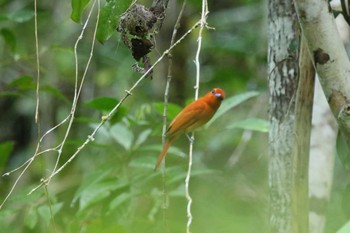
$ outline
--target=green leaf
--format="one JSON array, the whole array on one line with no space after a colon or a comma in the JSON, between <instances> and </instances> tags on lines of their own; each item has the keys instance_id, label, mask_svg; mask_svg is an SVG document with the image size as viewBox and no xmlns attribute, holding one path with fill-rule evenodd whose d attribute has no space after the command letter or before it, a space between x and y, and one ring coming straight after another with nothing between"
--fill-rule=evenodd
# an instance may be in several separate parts
<instances>
[{"instance_id":1,"label":"green leaf","mask_svg":"<svg viewBox=\"0 0 350 233\"><path fill-rule=\"evenodd\" d=\"M182 110L182 107L176 104L170 103L168 103L168 109L167 115L169 119L174 119L178 113ZM161 115L163 115L164 107L164 103L162 102L156 102L158 103L154 103L153 106L157 112Z\"/></svg>"},{"instance_id":2,"label":"green leaf","mask_svg":"<svg viewBox=\"0 0 350 233\"><path fill-rule=\"evenodd\" d=\"M111 173L112 169L113 168L107 169L103 168L105 169L100 169L92 171L83 181L76 192L72 201L72 205L74 205L76 201L80 198L82 194L85 190L90 189L89 187L94 185L98 183L104 179Z\"/></svg>"},{"instance_id":3,"label":"green leaf","mask_svg":"<svg viewBox=\"0 0 350 233\"><path fill-rule=\"evenodd\" d=\"M82 19L82 15L84 11L90 0L72 0L72 8L71 19L77 23L81 23Z\"/></svg>"},{"instance_id":4,"label":"green leaf","mask_svg":"<svg viewBox=\"0 0 350 233\"><path fill-rule=\"evenodd\" d=\"M160 144L154 144L156 145L151 145L143 146L137 149L138 151L151 152L155 151L160 153L160 152L162 149L162 145ZM169 149L167 154L172 154L183 158L184 157L187 155L181 150L175 146L172 145Z\"/></svg>"},{"instance_id":5,"label":"green leaf","mask_svg":"<svg viewBox=\"0 0 350 233\"><path fill-rule=\"evenodd\" d=\"M233 96L224 100L221 105L217 112L214 116L206 125L206 127L208 127L215 121L225 113L231 109L235 107L241 103L251 98L259 95L259 92L253 91L249 91L251 92L247 92L237 95Z\"/></svg>"},{"instance_id":6,"label":"green leaf","mask_svg":"<svg viewBox=\"0 0 350 233\"><path fill-rule=\"evenodd\" d=\"M11 153L13 151L14 143L13 141L6 141L8 142L4 142L0 143L0 171L2 167L3 168L4 168Z\"/></svg>"},{"instance_id":7,"label":"green leaf","mask_svg":"<svg viewBox=\"0 0 350 233\"><path fill-rule=\"evenodd\" d=\"M139 168L155 169L154 168L156 160L156 153L154 156L144 155L137 156L133 157L129 164L130 167Z\"/></svg>"},{"instance_id":8,"label":"green leaf","mask_svg":"<svg viewBox=\"0 0 350 233\"><path fill-rule=\"evenodd\" d=\"M6 28L2 28L0 32L5 41L5 42L9 47L12 52L14 52L16 47L16 38L13 32L10 30Z\"/></svg>"},{"instance_id":9,"label":"green leaf","mask_svg":"<svg viewBox=\"0 0 350 233\"><path fill-rule=\"evenodd\" d=\"M132 0L125 0L121 1L117 0L111 0L106 2L106 4L102 7L99 20L96 37L99 42L103 44L106 40L108 40L115 31L119 23L119 19L122 13L128 9L132 2Z\"/></svg>"},{"instance_id":10,"label":"green leaf","mask_svg":"<svg viewBox=\"0 0 350 233\"><path fill-rule=\"evenodd\" d=\"M40 87L40 91L47 92L60 99L67 103L71 103L70 102L62 92L57 88L50 85L45 85Z\"/></svg>"},{"instance_id":11,"label":"green leaf","mask_svg":"<svg viewBox=\"0 0 350 233\"><path fill-rule=\"evenodd\" d=\"M135 193L131 192L132 193L122 193L119 195L113 200L111 202L109 206L109 210L112 210L117 208L121 205L129 200L133 197L138 195L138 194L136 191Z\"/></svg>"},{"instance_id":12,"label":"green leaf","mask_svg":"<svg viewBox=\"0 0 350 233\"><path fill-rule=\"evenodd\" d=\"M38 221L38 214L36 210L37 209L32 206L31 206L24 219L24 225L28 227L29 229L33 229L36 225Z\"/></svg>"},{"instance_id":13,"label":"green leaf","mask_svg":"<svg viewBox=\"0 0 350 233\"><path fill-rule=\"evenodd\" d=\"M23 9L16 11L9 15L8 18L13 21L20 23L22 23L31 20L34 16L34 12L35 11L26 9Z\"/></svg>"},{"instance_id":14,"label":"green leaf","mask_svg":"<svg viewBox=\"0 0 350 233\"><path fill-rule=\"evenodd\" d=\"M29 76L21 76L11 82L7 84L7 88L15 88L21 91L32 90L34 90L36 87L35 83L33 82L33 78Z\"/></svg>"},{"instance_id":15,"label":"green leaf","mask_svg":"<svg viewBox=\"0 0 350 233\"><path fill-rule=\"evenodd\" d=\"M133 133L125 126L121 124L116 124L112 126L110 132L113 138L122 146L127 150L130 150L134 137Z\"/></svg>"},{"instance_id":16,"label":"green leaf","mask_svg":"<svg viewBox=\"0 0 350 233\"><path fill-rule=\"evenodd\" d=\"M117 99L109 97L99 97L84 103L87 106L93 108L100 111L110 111L117 105L119 101Z\"/></svg>"},{"instance_id":17,"label":"green leaf","mask_svg":"<svg viewBox=\"0 0 350 233\"><path fill-rule=\"evenodd\" d=\"M169 184L169 185L173 183L181 182L182 181L186 178L187 174L186 172L179 172L175 170L173 170L177 173L173 175L172 176L168 170L168 176L172 178L168 179L167 184ZM191 178L195 176L202 175L206 175L211 174L209 175L215 174L219 174L220 172L216 170L208 169L196 169L191 172Z\"/></svg>"},{"instance_id":18,"label":"green leaf","mask_svg":"<svg viewBox=\"0 0 350 233\"><path fill-rule=\"evenodd\" d=\"M110 123L113 125L117 123L118 122L119 122L126 116L127 116L128 113L127 108L126 108L123 106L119 106L119 107L116 111L111 117L110 119Z\"/></svg>"},{"instance_id":19,"label":"green leaf","mask_svg":"<svg viewBox=\"0 0 350 233\"><path fill-rule=\"evenodd\" d=\"M51 204L51 209L50 211L50 206L46 205L40 206L38 209L39 216L43 219L47 226L51 225L50 224L51 218L62 208L63 204L64 203L57 203L52 205ZM52 215L51 213L52 210Z\"/></svg>"},{"instance_id":20,"label":"green leaf","mask_svg":"<svg viewBox=\"0 0 350 233\"><path fill-rule=\"evenodd\" d=\"M99 183L95 183L94 185L91 185L85 189L84 190L81 194L79 200L79 210L80 212L84 210L93 204L94 204L104 199L109 196L110 196L111 192L112 191L123 188L128 186L130 184L125 180L115 180L111 181L107 181Z\"/></svg>"},{"instance_id":21,"label":"green leaf","mask_svg":"<svg viewBox=\"0 0 350 233\"><path fill-rule=\"evenodd\" d=\"M256 118L250 118L235 122L226 127L229 129L236 128L242 129L253 130L261 132L268 132L269 128L269 122L265 120Z\"/></svg>"},{"instance_id":22,"label":"green leaf","mask_svg":"<svg viewBox=\"0 0 350 233\"><path fill-rule=\"evenodd\" d=\"M337 233L349 233L350 231L350 221L349 221L343 226L341 226L343 227L336 232Z\"/></svg>"},{"instance_id":23,"label":"green leaf","mask_svg":"<svg viewBox=\"0 0 350 233\"><path fill-rule=\"evenodd\" d=\"M143 143L144 143L152 132L152 130L151 129L147 129L145 130L139 134L139 135L135 143L135 148L137 148Z\"/></svg>"}]
</instances>

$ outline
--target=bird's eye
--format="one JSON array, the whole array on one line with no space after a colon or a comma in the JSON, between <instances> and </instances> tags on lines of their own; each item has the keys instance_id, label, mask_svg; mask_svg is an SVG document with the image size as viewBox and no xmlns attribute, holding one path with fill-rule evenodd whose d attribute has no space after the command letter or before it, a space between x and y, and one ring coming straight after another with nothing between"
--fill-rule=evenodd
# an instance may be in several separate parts
<instances>
[{"instance_id":1,"label":"bird's eye","mask_svg":"<svg viewBox=\"0 0 350 233\"><path fill-rule=\"evenodd\" d=\"M210 92L213 94L215 94L216 93L214 89Z\"/></svg>"}]
</instances>

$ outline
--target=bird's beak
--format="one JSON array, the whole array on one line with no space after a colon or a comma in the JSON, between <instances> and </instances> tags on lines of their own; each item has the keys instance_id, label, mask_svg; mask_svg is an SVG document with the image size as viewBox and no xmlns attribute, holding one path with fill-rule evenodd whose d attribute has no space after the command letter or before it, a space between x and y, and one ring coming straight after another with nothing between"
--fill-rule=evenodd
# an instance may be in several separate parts
<instances>
[{"instance_id":1,"label":"bird's beak","mask_svg":"<svg viewBox=\"0 0 350 233\"><path fill-rule=\"evenodd\" d=\"M221 94L219 93L215 93L214 95L218 98L222 100L223 98Z\"/></svg>"}]
</instances>

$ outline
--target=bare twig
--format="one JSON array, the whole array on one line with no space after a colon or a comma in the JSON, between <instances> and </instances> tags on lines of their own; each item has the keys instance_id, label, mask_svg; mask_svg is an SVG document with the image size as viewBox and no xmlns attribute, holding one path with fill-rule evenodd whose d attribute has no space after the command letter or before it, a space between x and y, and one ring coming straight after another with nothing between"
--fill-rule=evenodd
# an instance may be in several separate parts
<instances>
[{"instance_id":1,"label":"bare twig","mask_svg":"<svg viewBox=\"0 0 350 233\"><path fill-rule=\"evenodd\" d=\"M75 82L74 93L74 97L70 115L70 119L68 125L65 135L62 141L58 150L58 154L55 165L53 170L53 174L57 168L59 161L63 151L63 148L70 132L71 127L74 121L77 103L86 77L87 71L90 65L90 64L93 54L96 37L97 28L99 20L100 12L100 0L96 0L95 0L92 5L91 9L89 13L86 21L82 29L81 33L76 42L74 47L74 51L76 70ZM88 24L92 14L96 1L97 1L97 13L95 27L91 45L90 55L88 60L80 83L79 87L78 89L79 69L78 71L79 66L77 48L80 41L83 37L86 28ZM48 183L50 182L50 178L47 182Z\"/></svg>"},{"instance_id":2,"label":"bare twig","mask_svg":"<svg viewBox=\"0 0 350 233\"><path fill-rule=\"evenodd\" d=\"M34 0L34 25L35 41L36 59L37 78L36 87L36 104L35 117L35 121L38 125L38 135L40 135L39 113L39 108L40 100L39 96L40 78L40 66L39 49L38 34L37 15L37 0Z\"/></svg>"},{"instance_id":3,"label":"bare twig","mask_svg":"<svg viewBox=\"0 0 350 233\"><path fill-rule=\"evenodd\" d=\"M164 103L163 118L162 141L164 145L166 139L167 123L167 114L168 110L169 94L170 85L172 78L172 70L173 60L172 51L169 51L168 56L168 69L167 80L164 95ZM162 162L162 180L163 188L162 186L163 191L162 196L163 194L163 201L162 205L163 209L163 220L165 227L166 225L166 210L168 201L167 200L167 195L165 181L166 174L165 165L165 157ZM187 1L188 0L184 0L180 11L175 24L174 27L170 43L171 47L175 42L178 30L180 27L180 21L182 17Z\"/></svg>"},{"instance_id":4,"label":"bare twig","mask_svg":"<svg viewBox=\"0 0 350 233\"><path fill-rule=\"evenodd\" d=\"M76 107L77 102L86 72L84 74L80 87L79 92L77 91L78 83L78 71L77 54L76 49L79 42L83 37L84 32L90 19L96 0L95 0L91 8L87 19L83 27L82 31L75 44L74 53L76 57L76 68L75 89L74 98L70 114L63 120L55 126L48 130L40 139L37 144L36 149L34 155L20 166L16 168L11 171L4 174L4 176L8 175L23 168L22 172L19 175L16 179L9 192L0 205L0 209L1 209L13 192L19 181L30 166L39 155L46 153L50 151L58 151L58 157L53 172L55 171L60 157L61 156L63 147L70 131L70 129L74 119L74 115ZM62 141L58 146L39 152L40 147L42 142L46 136L62 125L69 120L69 122L64 139ZM39 86L39 78L37 84ZM37 101L37 109L38 107L38 99ZM38 54L37 56L37 63L38 61ZM86 69L86 71L88 67L88 62ZM98 0L98 6L100 1ZM91 60L91 56L89 60ZM92 50L91 55L92 57ZM38 74L39 76L39 71ZM50 180L46 181L47 182Z\"/></svg>"},{"instance_id":5,"label":"bare twig","mask_svg":"<svg viewBox=\"0 0 350 233\"><path fill-rule=\"evenodd\" d=\"M202 34L203 30L207 25L207 16L209 12L208 9L208 5L207 0L202 0L202 10L200 22L200 26L197 40L198 42L197 50L195 58L196 72L196 84L194 88L195 90L195 100L199 99L198 98L199 87L200 77L200 65L199 58L201 50L202 44ZM190 233L190 228L192 221L193 215L192 217L191 209L192 199L189 192L189 182L191 175L192 164L193 146L194 139L194 134L193 132L191 137L192 139L191 141L190 139L189 158L188 169L185 181L185 184L186 198L188 202L187 205L187 214L188 218L186 230L187 233Z\"/></svg>"},{"instance_id":6,"label":"bare twig","mask_svg":"<svg viewBox=\"0 0 350 233\"><path fill-rule=\"evenodd\" d=\"M163 126L162 133L163 137L162 138L163 144L164 144L166 136L167 124L167 120L168 102L170 85L172 78L172 70L173 60L172 54L171 50L168 54L168 69L167 80L164 95L164 101L163 120ZM180 21L182 17L185 6L186 6L187 0L184 0L182 6L175 24L174 27L170 44L171 47L175 42L176 37L178 30L180 26ZM164 158L162 163L163 165L165 164L165 160Z\"/></svg>"}]
</instances>

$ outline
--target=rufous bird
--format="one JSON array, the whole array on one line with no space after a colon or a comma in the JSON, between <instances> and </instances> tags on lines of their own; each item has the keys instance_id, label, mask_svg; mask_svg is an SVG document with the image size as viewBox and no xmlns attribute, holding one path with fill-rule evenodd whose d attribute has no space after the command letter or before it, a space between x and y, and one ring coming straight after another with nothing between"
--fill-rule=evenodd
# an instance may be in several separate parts
<instances>
[{"instance_id":1,"label":"rufous bird","mask_svg":"<svg viewBox=\"0 0 350 233\"><path fill-rule=\"evenodd\" d=\"M174 119L170 124L166 132L166 139L165 143L156 163L155 170L158 169L170 146L181 134L191 132L208 122L214 115L220 106L222 101L225 97L225 94L223 90L219 88L214 88L211 92L191 103L184 108Z\"/></svg>"}]
</instances>

